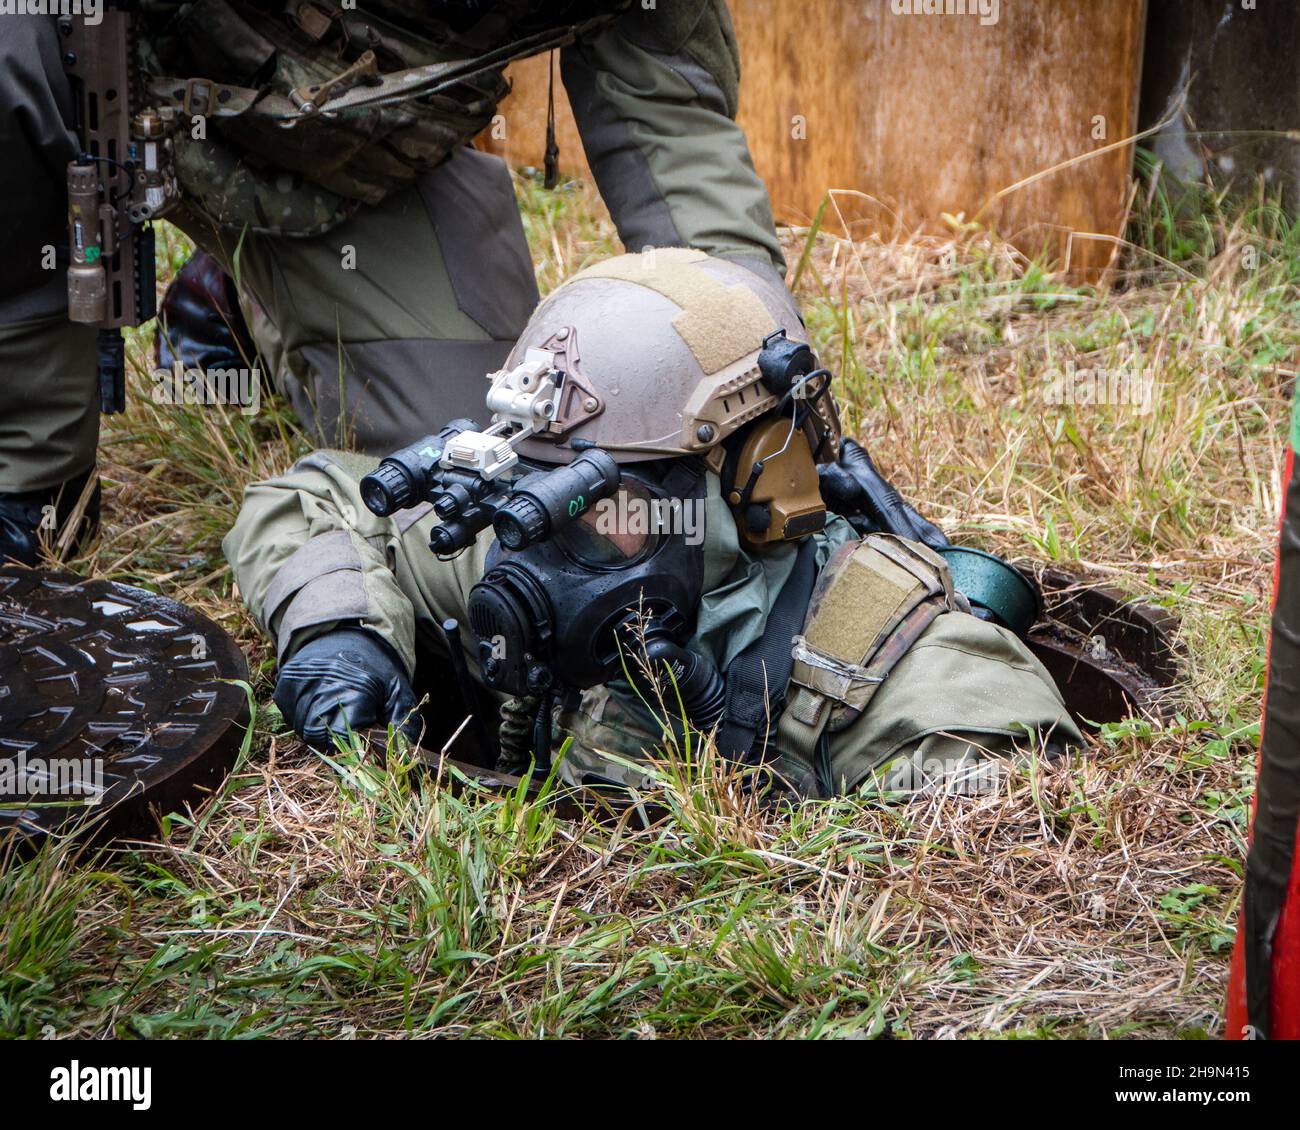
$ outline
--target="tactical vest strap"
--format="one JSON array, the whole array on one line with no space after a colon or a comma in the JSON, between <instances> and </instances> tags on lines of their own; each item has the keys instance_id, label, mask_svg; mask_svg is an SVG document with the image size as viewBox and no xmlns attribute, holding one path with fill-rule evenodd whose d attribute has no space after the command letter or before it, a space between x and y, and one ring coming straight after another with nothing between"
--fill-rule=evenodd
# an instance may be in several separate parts
<instances>
[{"instance_id":1,"label":"tactical vest strap","mask_svg":"<svg viewBox=\"0 0 1300 1130\"><path fill-rule=\"evenodd\" d=\"M768 740L769 730L781 712L793 662L791 643L804 619L816 577L816 543L809 537L800 545L792 571L773 604L763 634L736 657L726 670L726 706L716 739L718 750L726 757L750 763L773 760L776 754L775 743ZM764 738L756 750L755 746L760 731Z\"/></svg>"},{"instance_id":2,"label":"tactical vest strap","mask_svg":"<svg viewBox=\"0 0 1300 1130\"><path fill-rule=\"evenodd\" d=\"M962 597L954 592L945 561L922 544L889 535L874 534L841 547L823 569L812 597L804 632L794 640L793 663L787 706L781 722L782 741L808 760L825 734L841 731L861 715L893 668L941 613L964 608Z\"/></svg>"},{"instance_id":3,"label":"tactical vest strap","mask_svg":"<svg viewBox=\"0 0 1300 1130\"><path fill-rule=\"evenodd\" d=\"M611 23L615 16L604 14L571 26L548 30L506 44L471 59L437 62L385 74L377 73L371 52L328 82L303 85L286 95L200 79L156 78L149 83L149 91L156 100L186 113L192 112L187 103L191 90L200 85L212 88L207 112L216 118L252 114L277 120L288 129L299 121L352 108L390 106L442 92L461 82L502 68L509 63L565 46Z\"/></svg>"}]
</instances>

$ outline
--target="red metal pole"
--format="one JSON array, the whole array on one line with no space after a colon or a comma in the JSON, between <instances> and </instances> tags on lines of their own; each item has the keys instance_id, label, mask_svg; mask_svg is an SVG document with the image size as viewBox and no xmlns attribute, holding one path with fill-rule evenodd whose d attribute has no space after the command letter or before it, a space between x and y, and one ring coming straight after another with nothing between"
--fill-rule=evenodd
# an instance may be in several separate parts
<instances>
[{"instance_id":1,"label":"red metal pole","mask_svg":"<svg viewBox=\"0 0 1300 1130\"><path fill-rule=\"evenodd\" d=\"M1295 817L1300 798L1300 744L1296 741L1300 702L1296 702L1300 647L1300 482L1296 478L1295 448L1300 437L1300 403L1297 399L1283 482L1284 500L1274 584L1273 613L1259 760L1259 785L1252 809L1251 849L1229 981L1225 1038L1300 1039L1300 865L1300 822Z\"/></svg>"}]
</instances>

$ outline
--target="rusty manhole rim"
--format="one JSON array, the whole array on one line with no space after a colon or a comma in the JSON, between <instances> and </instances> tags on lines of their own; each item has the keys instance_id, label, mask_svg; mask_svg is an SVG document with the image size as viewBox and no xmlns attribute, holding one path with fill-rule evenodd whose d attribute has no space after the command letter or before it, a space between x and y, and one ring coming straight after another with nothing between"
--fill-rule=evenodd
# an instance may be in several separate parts
<instances>
[{"instance_id":1,"label":"rusty manhole rim","mask_svg":"<svg viewBox=\"0 0 1300 1130\"><path fill-rule=\"evenodd\" d=\"M1032 651L1053 674L1075 718L1095 733L1099 724L1138 718L1157 723L1171 720L1176 712L1179 687L1185 672L1186 652L1179 639L1181 624L1177 615L1141 596L1132 595L1103 580L1040 561L1020 561L1017 566L1035 577L1044 593L1045 613L1027 636ZM1082 694L1104 695L1089 709L1078 701L1089 680L1097 689ZM1102 679L1113 689L1107 693L1099 690ZM1128 709L1116 710L1121 695ZM1107 700L1113 709L1099 709Z\"/></svg>"}]
</instances>

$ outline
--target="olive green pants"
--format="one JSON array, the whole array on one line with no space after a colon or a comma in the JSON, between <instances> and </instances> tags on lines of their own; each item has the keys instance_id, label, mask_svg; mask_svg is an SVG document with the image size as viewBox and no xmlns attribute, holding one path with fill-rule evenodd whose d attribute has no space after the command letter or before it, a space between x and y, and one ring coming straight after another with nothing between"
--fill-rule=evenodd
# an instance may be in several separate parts
<instances>
[{"instance_id":1,"label":"olive green pants","mask_svg":"<svg viewBox=\"0 0 1300 1130\"><path fill-rule=\"evenodd\" d=\"M55 248L66 239L65 170L77 149L65 124L71 116L70 96L60 62L54 25L48 17L5 15L0 40L0 258L0 492L36 490L54 486L89 469L94 462L98 431L98 398L95 391L95 331L67 321L65 272L57 263Z\"/></svg>"},{"instance_id":2,"label":"olive green pants","mask_svg":"<svg viewBox=\"0 0 1300 1130\"><path fill-rule=\"evenodd\" d=\"M174 217L179 226L223 263L247 296L250 327L266 367L316 443L383 454L441 426L451 417L483 415L485 374L499 367L539 300L531 260L508 171L501 159L464 147L411 188L359 211L325 235L299 239L250 233L241 238L184 209Z\"/></svg>"}]
</instances>

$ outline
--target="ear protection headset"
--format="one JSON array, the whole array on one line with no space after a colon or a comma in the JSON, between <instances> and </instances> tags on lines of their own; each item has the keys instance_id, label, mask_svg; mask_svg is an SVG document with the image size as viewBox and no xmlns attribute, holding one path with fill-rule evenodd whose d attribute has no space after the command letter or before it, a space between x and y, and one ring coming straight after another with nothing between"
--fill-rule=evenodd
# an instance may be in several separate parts
<instances>
[{"instance_id":1,"label":"ear protection headset","mask_svg":"<svg viewBox=\"0 0 1300 1130\"><path fill-rule=\"evenodd\" d=\"M799 540L823 528L827 519L815 463L829 437L828 430L817 431L820 420L812 406L830 390L830 371L820 367L808 344L789 340L783 328L765 338L758 359L762 383L769 392L780 398L774 411L725 442L726 454L722 471L723 494L736 518L742 541L754 548L777 542Z\"/></svg>"}]
</instances>

